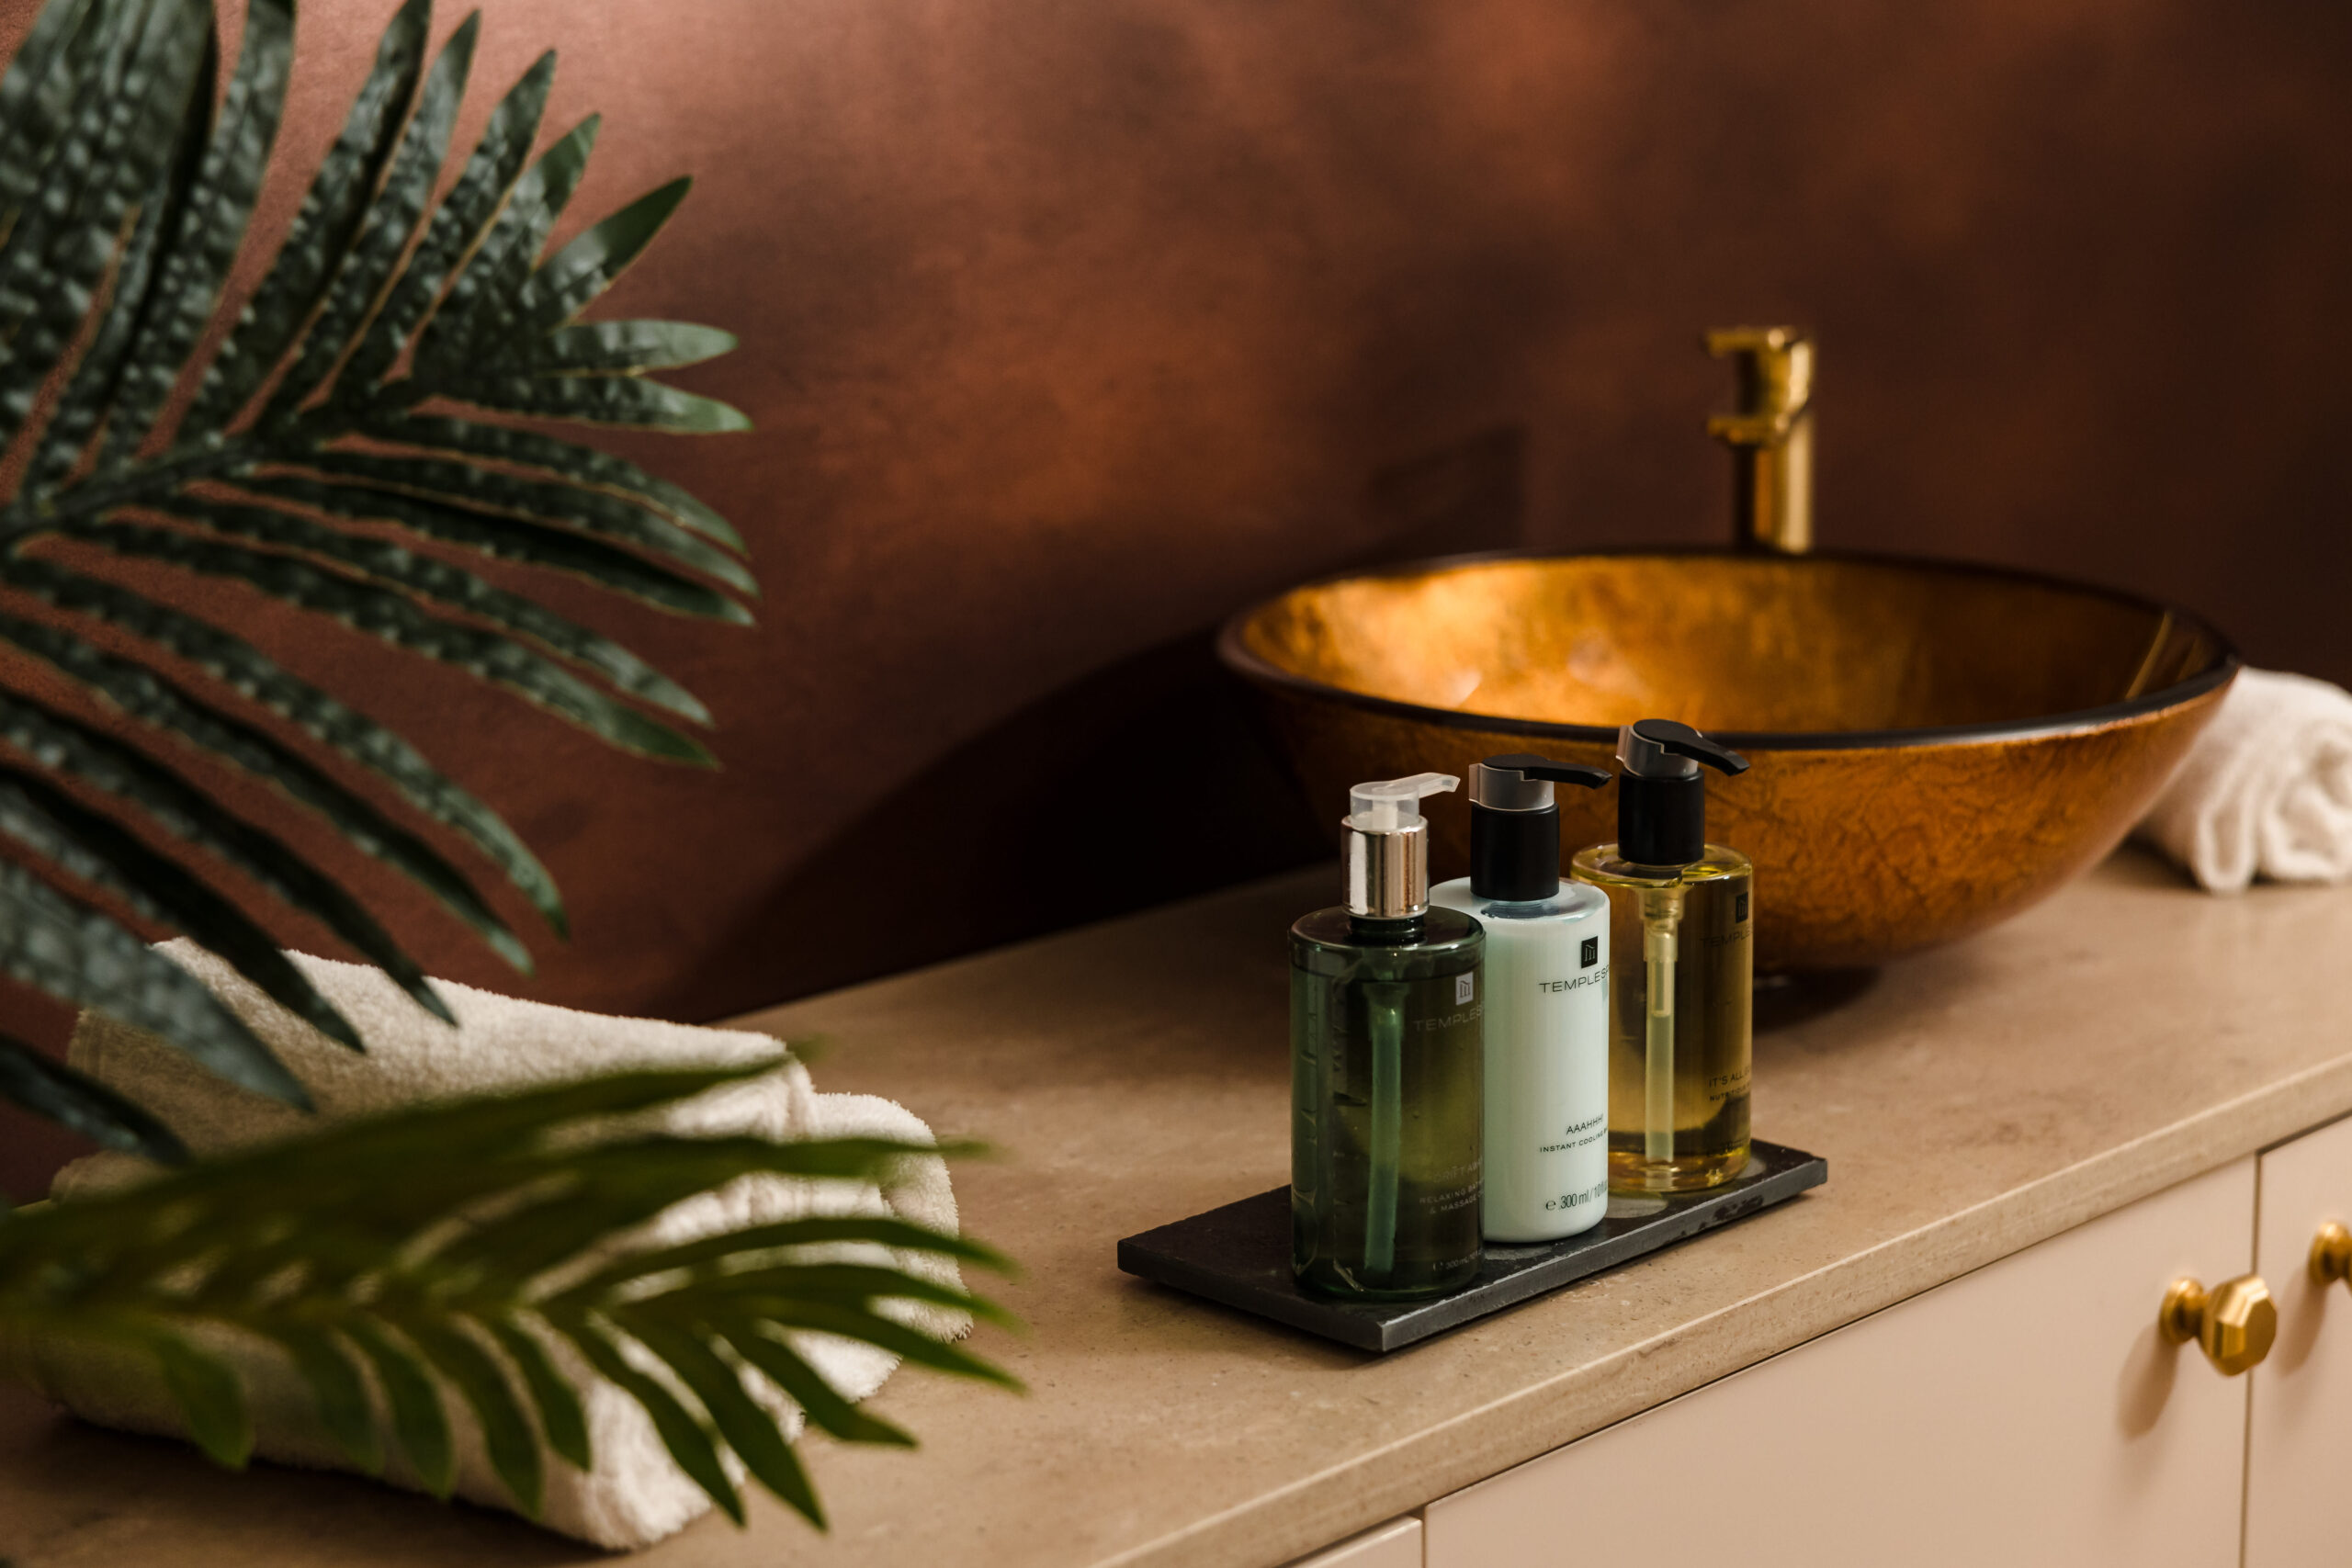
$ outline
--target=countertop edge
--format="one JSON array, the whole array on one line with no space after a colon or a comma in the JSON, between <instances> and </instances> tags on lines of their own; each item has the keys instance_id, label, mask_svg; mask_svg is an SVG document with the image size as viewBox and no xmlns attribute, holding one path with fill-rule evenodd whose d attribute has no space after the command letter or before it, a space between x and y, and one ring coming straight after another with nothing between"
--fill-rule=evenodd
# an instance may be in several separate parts
<instances>
[{"instance_id":1,"label":"countertop edge","mask_svg":"<svg viewBox=\"0 0 2352 1568\"><path fill-rule=\"evenodd\" d=\"M1273 1568L1418 1508L2165 1190L2352 1112L2352 1058L2340 1058L2261 1088L1845 1258L1714 1310L1665 1334L1143 1544L1098 1561L1098 1568L1227 1568L1239 1562ZM1619 1384L1600 1405L1566 1417L1553 1416L1567 1385ZM1761 1335L1746 1327L1762 1321L1781 1325L1781 1332ZM1672 1376L1653 1371L1671 1362Z\"/></svg>"}]
</instances>

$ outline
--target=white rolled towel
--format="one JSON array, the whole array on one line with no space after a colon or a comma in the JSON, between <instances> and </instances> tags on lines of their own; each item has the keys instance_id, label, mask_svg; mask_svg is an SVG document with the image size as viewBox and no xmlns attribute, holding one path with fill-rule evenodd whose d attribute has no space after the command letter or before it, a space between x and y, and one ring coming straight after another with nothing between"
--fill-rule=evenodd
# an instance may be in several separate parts
<instances>
[{"instance_id":1,"label":"white rolled towel","mask_svg":"<svg viewBox=\"0 0 2352 1568\"><path fill-rule=\"evenodd\" d=\"M2331 683L2304 676L2247 669L2239 673L2217 713L2140 826L2139 833L2187 869L2208 891L2233 892L2245 888L2257 874L2282 882L2341 882L2352 877L2352 694Z\"/></svg>"},{"instance_id":2,"label":"white rolled towel","mask_svg":"<svg viewBox=\"0 0 2352 1568\"><path fill-rule=\"evenodd\" d=\"M319 1124L431 1100L554 1084L632 1067L731 1065L785 1057L774 1072L713 1090L662 1112L667 1130L701 1135L878 1136L928 1144L930 1128L899 1104L870 1096L817 1094L804 1067L768 1035L586 1014L435 981L460 1024L455 1031L429 1017L378 970L296 953L293 960L359 1031L368 1053L352 1054L283 1010L213 955L182 940L163 950L212 987L303 1082L319 1106L316 1119L234 1089L152 1036L85 1013L70 1043L71 1064L158 1111L199 1156L293 1134ZM567 1343L550 1338L548 1348L582 1396L595 1466L585 1473L560 1461L548 1465L540 1523L601 1547L635 1550L665 1537L710 1509L709 1498L672 1461L639 1404L593 1371ZM882 1213L953 1234L957 1212L943 1159L908 1158L880 1188L755 1175L669 1208L640 1234L637 1246L664 1247L727 1230L811 1214ZM76 1341L50 1339L31 1345L32 1368L51 1396L85 1419L126 1429L180 1436L179 1413L148 1359L96 1352ZM318 1468L349 1468L316 1417L307 1387L272 1347L226 1333L198 1337L244 1376L259 1458ZM888 1379L898 1359L872 1347L821 1335L794 1333L794 1345L846 1399L865 1399ZM445 1396L457 1450L456 1494L486 1506L512 1508L464 1401ZM107 1153L72 1163L57 1177L51 1194L62 1199L134 1179L150 1168L130 1156ZM967 1315L927 1303L896 1303L883 1310L944 1340L969 1333ZM865 1252L944 1284L961 1284L953 1258L870 1247ZM754 1372L746 1385L796 1437L805 1419L786 1396ZM387 1481L418 1489L383 1421Z\"/></svg>"}]
</instances>

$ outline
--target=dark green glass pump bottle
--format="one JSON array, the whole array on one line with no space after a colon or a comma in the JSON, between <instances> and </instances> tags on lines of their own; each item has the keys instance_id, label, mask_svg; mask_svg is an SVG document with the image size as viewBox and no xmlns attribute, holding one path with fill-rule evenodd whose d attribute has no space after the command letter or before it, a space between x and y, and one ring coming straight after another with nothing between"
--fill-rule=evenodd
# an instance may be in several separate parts
<instances>
[{"instance_id":1,"label":"dark green glass pump bottle","mask_svg":"<svg viewBox=\"0 0 2352 1568\"><path fill-rule=\"evenodd\" d=\"M1474 916L1427 905L1427 826L1419 810L1419 797L1456 787L1449 775L1427 774L1357 786L1345 825L1348 904L1306 916L1292 928L1293 1183L1294 1269L1302 1285L1328 1295L1394 1301L1441 1294L1469 1283L1479 1269L1483 1089L1483 931Z\"/></svg>"}]
</instances>

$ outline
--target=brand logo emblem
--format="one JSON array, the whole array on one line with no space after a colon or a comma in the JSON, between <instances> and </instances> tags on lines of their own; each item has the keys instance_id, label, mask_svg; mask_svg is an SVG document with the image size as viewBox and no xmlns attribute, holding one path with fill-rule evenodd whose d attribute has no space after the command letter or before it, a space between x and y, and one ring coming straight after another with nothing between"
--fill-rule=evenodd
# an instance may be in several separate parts
<instances>
[{"instance_id":1,"label":"brand logo emblem","mask_svg":"<svg viewBox=\"0 0 2352 1568\"><path fill-rule=\"evenodd\" d=\"M1534 982L1537 990L1547 993L1569 991L1605 983L1609 971L1604 967L1597 974L1581 974L1572 978L1558 980Z\"/></svg>"},{"instance_id":2,"label":"brand logo emblem","mask_svg":"<svg viewBox=\"0 0 2352 1568\"><path fill-rule=\"evenodd\" d=\"M1580 967L1589 968L1598 963L1598 936L1582 939L1580 957Z\"/></svg>"},{"instance_id":3,"label":"brand logo emblem","mask_svg":"<svg viewBox=\"0 0 2352 1568\"><path fill-rule=\"evenodd\" d=\"M1735 918L1736 923L1745 921L1748 919L1749 906L1749 895L1744 892L1737 895L1736 898L1736 911Z\"/></svg>"},{"instance_id":4,"label":"brand logo emblem","mask_svg":"<svg viewBox=\"0 0 2352 1568\"><path fill-rule=\"evenodd\" d=\"M1458 975L1455 983L1455 1003L1465 1004L1474 999L1476 976L1474 972Z\"/></svg>"}]
</instances>

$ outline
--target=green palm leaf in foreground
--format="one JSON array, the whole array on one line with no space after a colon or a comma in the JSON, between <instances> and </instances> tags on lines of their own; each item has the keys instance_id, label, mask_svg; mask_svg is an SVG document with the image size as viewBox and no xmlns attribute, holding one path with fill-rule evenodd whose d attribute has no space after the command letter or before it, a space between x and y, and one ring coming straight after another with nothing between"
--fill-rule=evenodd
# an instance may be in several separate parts
<instances>
[{"instance_id":1,"label":"green palm leaf in foreground","mask_svg":"<svg viewBox=\"0 0 2352 1568\"><path fill-rule=\"evenodd\" d=\"M680 322L578 321L651 241L686 191L676 180L549 248L596 137L594 118L538 145L555 56L542 56L496 104L480 141L436 202L480 25L469 16L430 60L428 0L401 5L273 261L222 333L213 333L277 134L294 57L293 0L249 0L237 63L220 91L211 0L50 0L0 85L0 652L41 661L94 709L118 711L168 742L130 744L79 713L0 685L0 828L20 866L0 876L0 974L148 1028L245 1087L300 1104L302 1091L253 1033L125 926L126 917L187 932L322 1031L357 1049L359 1037L255 922L206 883L223 867L328 928L431 1010L448 1016L417 964L366 906L278 835L222 807L184 765L257 776L322 819L354 849L405 874L512 964L528 969L525 946L434 836L460 840L560 933L565 915L550 875L506 824L399 734L283 668L235 633L151 592L153 582L223 578L340 636L353 631L492 684L624 750L706 765L704 747L674 726L709 723L694 696L612 637L534 602L524 586L550 570L668 613L741 625L754 587L737 536L707 505L620 459L500 419L594 421L692 433L743 429L736 410L647 378L731 349L728 333ZM0 1040L0 1095L122 1147L170 1158L177 1147L155 1122L72 1072Z\"/></svg>"},{"instance_id":2,"label":"green palm leaf in foreground","mask_svg":"<svg viewBox=\"0 0 2352 1568\"><path fill-rule=\"evenodd\" d=\"M769 1491L821 1527L820 1505L773 1416L744 1391L747 1370L771 1380L827 1432L846 1441L910 1444L906 1434L842 1400L794 1348L793 1331L823 1332L871 1344L933 1369L1017 1386L1003 1371L887 1315L886 1303L918 1301L1001 1318L987 1302L889 1266L841 1261L841 1244L859 1241L1003 1268L987 1247L884 1217L797 1219L607 1260L602 1245L679 1201L749 1174L873 1180L895 1159L941 1151L876 1139L808 1142L623 1133L582 1144L582 1122L655 1108L766 1068L634 1072L530 1092L419 1108L171 1172L128 1190L0 1216L0 1338L66 1335L153 1357L203 1450L226 1465L243 1465L253 1440L236 1375L186 1336L196 1325L233 1330L278 1346L311 1388L323 1424L356 1467L380 1472L378 1396L406 1460L429 1488L447 1495L455 1461L442 1387L463 1399L480 1424L495 1470L523 1512L537 1512L548 1455L583 1469L593 1462L578 1393L558 1370L548 1347L562 1342L644 1405L678 1465L741 1523L743 1505L719 1461L728 1448ZM634 1345L672 1374L657 1379L624 1350Z\"/></svg>"}]
</instances>

